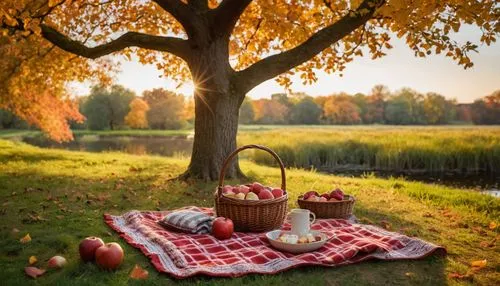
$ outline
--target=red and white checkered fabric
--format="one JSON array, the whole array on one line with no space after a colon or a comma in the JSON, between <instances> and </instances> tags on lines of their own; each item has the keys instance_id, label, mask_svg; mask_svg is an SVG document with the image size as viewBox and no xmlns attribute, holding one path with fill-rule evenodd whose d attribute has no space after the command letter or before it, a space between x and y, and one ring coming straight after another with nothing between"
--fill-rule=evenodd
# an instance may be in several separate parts
<instances>
[{"instance_id":1,"label":"red and white checkered fabric","mask_svg":"<svg viewBox=\"0 0 500 286\"><path fill-rule=\"evenodd\" d=\"M345 220L329 219L317 219L312 228L323 232L333 238L321 248L313 252L298 254L283 253L271 247L266 238L264 233L246 233L236 232L231 239L220 241L209 234L191 234L172 232L158 225L157 221L164 217L169 211L130 211L120 216L104 215L105 222L116 231L131 245L140 249L145 255L149 257L158 271L168 273L177 278L184 278L199 274L205 274L211 276L219 276L236 277L251 273L272 274L292 268L305 265L335 266L349 264L371 259L391 260L423 258L437 251L445 253L443 248L416 238L412 238L373 226L351 223ZM209 208L188 207L183 209L199 210L213 216L213 210ZM283 230L290 230L289 224L283 224Z\"/></svg>"}]
</instances>

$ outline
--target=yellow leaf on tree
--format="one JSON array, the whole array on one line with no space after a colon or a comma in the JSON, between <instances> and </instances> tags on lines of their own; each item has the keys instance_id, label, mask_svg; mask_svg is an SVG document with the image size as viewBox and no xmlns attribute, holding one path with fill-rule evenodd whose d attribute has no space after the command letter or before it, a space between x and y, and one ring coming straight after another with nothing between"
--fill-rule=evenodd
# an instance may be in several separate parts
<instances>
[{"instance_id":1,"label":"yellow leaf on tree","mask_svg":"<svg viewBox=\"0 0 500 286\"><path fill-rule=\"evenodd\" d=\"M29 259L29 264L32 265L36 263L37 261L37 260L36 256L30 256Z\"/></svg>"},{"instance_id":2,"label":"yellow leaf on tree","mask_svg":"<svg viewBox=\"0 0 500 286\"><path fill-rule=\"evenodd\" d=\"M20 242L24 244L30 242L32 240L29 234L29 233L27 234L23 237L20 239Z\"/></svg>"},{"instance_id":3,"label":"yellow leaf on tree","mask_svg":"<svg viewBox=\"0 0 500 286\"><path fill-rule=\"evenodd\" d=\"M471 264L472 267L475 268L479 269L484 268L487 264L487 260L476 260L478 261L473 261Z\"/></svg>"},{"instance_id":4,"label":"yellow leaf on tree","mask_svg":"<svg viewBox=\"0 0 500 286\"><path fill-rule=\"evenodd\" d=\"M53 7L57 5L62 1L60 0L49 0L48 5L49 7Z\"/></svg>"}]
</instances>

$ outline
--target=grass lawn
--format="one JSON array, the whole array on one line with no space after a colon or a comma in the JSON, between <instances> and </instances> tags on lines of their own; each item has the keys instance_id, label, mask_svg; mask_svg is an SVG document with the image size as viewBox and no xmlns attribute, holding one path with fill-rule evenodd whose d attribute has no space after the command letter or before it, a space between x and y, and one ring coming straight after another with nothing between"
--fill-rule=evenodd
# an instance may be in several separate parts
<instances>
[{"instance_id":1,"label":"grass lawn","mask_svg":"<svg viewBox=\"0 0 500 286\"><path fill-rule=\"evenodd\" d=\"M187 205L212 206L215 183L188 183L167 181L187 168L186 160L149 156L136 156L117 153L89 153L42 149L0 139L0 268L2 285L110 285L136 284L167 285L173 284L248 285L416 285L469 284L500 285L500 273L499 228L489 229L490 222L500 223L500 201L492 197L467 191L394 179L388 180L372 178L343 178L299 170L289 170L287 174L291 207L296 207L296 196L313 187L319 191L326 191L338 186L359 198L354 212L363 222L386 226L392 230L415 236L446 247L449 254L444 258L435 256L416 261L381 262L375 261L335 268L305 267L270 276L250 275L235 279L199 277L178 281L157 272L140 251L129 246L103 223L102 213L119 214L132 209L152 210L159 209L170 209ZM126 258L120 269L112 273L99 270L95 265L81 263L78 256L78 244L81 239L91 235L101 236L106 242L117 241L124 247ZM58 254L65 256L70 264L64 269L47 273L35 281L25 276L23 270L30 256L35 255L39 261L36 266L45 266L47 259ZM252 179L276 186L279 181L278 169L243 162L242 167ZM151 272L146 282L129 280L128 274L136 263ZM488 260L485 268L472 272L470 262L484 259ZM29 232L33 241L22 245L18 240ZM462 279L450 278L450 273L471 274Z\"/></svg>"}]
</instances>

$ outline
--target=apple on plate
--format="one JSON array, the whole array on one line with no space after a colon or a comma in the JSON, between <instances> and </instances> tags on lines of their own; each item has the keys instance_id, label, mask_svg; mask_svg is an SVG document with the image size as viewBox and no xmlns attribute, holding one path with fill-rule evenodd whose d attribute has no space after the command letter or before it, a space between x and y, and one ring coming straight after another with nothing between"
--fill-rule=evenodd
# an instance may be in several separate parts
<instances>
[{"instance_id":1,"label":"apple on plate","mask_svg":"<svg viewBox=\"0 0 500 286\"><path fill-rule=\"evenodd\" d=\"M283 190L278 188L273 188L271 192L274 197L274 198L278 198L284 195L284 191Z\"/></svg>"},{"instance_id":2,"label":"apple on plate","mask_svg":"<svg viewBox=\"0 0 500 286\"><path fill-rule=\"evenodd\" d=\"M320 195L315 191L310 191L306 192L303 196L303 199L306 200L313 195L317 197Z\"/></svg>"},{"instance_id":3,"label":"apple on plate","mask_svg":"<svg viewBox=\"0 0 500 286\"><path fill-rule=\"evenodd\" d=\"M260 200L273 199L274 199L274 197L272 193L272 192L267 189L264 189L259 192L258 197Z\"/></svg>"},{"instance_id":4,"label":"apple on plate","mask_svg":"<svg viewBox=\"0 0 500 286\"><path fill-rule=\"evenodd\" d=\"M98 248L104 245L104 243L102 239L97 237L88 237L86 238L80 242L79 247L79 253L82 260L86 262L95 260L95 253Z\"/></svg>"},{"instance_id":5,"label":"apple on plate","mask_svg":"<svg viewBox=\"0 0 500 286\"><path fill-rule=\"evenodd\" d=\"M234 225L232 220L228 218L221 217L217 217L213 222L212 227L212 232L213 236L220 240L228 239L232 236L234 229Z\"/></svg>"},{"instance_id":6,"label":"apple on plate","mask_svg":"<svg viewBox=\"0 0 500 286\"><path fill-rule=\"evenodd\" d=\"M252 192L250 192L246 195L245 199L248 200L259 200L259 199L258 195Z\"/></svg>"},{"instance_id":7,"label":"apple on plate","mask_svg":"<svg viewBox=\"0 0 500 286\"><path fill-rule=\"evenodd\" d=\"M266 189L263 185L257 182L255 182L251 185L250 190L253 192L258 195L260 192Z\"/></svg>"},{"instance_id":8,"label":"apple on plate","mask_svg":"<svg viewBox=\"0 0 500 286\"><path fill-rule=\"evenodd\" d=\"M97 249L95 254L96 260L97 265L104 269L109 270L115 270L122 263L124 256L123 250L119 244L114 242L105 244Z\"/></svg>"}]
</instances>

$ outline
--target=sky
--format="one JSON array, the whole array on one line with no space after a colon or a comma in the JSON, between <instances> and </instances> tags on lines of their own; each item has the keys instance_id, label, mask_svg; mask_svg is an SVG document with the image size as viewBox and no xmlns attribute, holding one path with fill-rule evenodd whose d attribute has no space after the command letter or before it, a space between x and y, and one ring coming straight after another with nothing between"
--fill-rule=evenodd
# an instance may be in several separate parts
<instances>
[{"instance_id":1,"label":"sky","mask_svg":"<svg viewBox=\"0 0 500 286\"><path fill-rule=\"evenodd\" d=\"M490 46L483 45L478 48L479 53L472 53L471 57L474 64L472 68L465 70L451 59L442 55L432 55L425 58L416 58L413 53L401 39L393 38L392 44L394 48L388 51L386 56L380 59L371 60L369 56L355 58L353 62L347 64L342 78L337 74L328 74L318 71L318 81L311 85L302 85L300 78L295 80L291 90L295 92L305 92L313 96L344 92L354 94L359 92L367 94L374 85L381 84L388 86L390 90L395 91L404 87L408 87L424 93L429 92L436 92L450 99L454 98L460 103L469 103L494 91L500 89L500 46L498 42ZM152 65L144 66L135 60L129 61L121 60L121 70L116 77L116 82L140 94L145 90L162 87L166 89L175 90L178 84L164 77L158 77L161 73ZM253 98L269 98L272 93L286 92L273 80L269 80L251 90L248 95ZM479 31L470 27L466 27L453 37L460 42L469 40L477 43L480 36ZM80 84L73 86L74 93L78 95L86 95L89 91L88 85ZM192 82L181 86L176 92L191 96L193 89Z\"/></svg>"}]
</instances>

